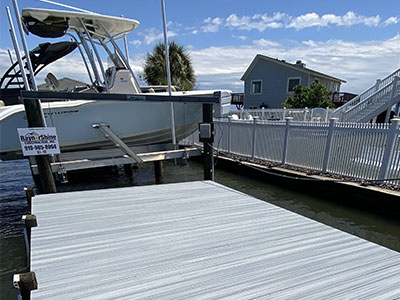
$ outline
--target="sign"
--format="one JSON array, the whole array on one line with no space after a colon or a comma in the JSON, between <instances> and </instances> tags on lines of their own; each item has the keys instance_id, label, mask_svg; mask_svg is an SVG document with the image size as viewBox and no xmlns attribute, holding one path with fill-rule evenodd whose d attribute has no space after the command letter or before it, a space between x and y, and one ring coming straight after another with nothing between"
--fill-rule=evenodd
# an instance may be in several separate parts
<instances>
[{"instance_id":1,"label":"sign","mask_svg":"<svg viewBox=\"0 0 400 300\"><path fill-rule=\"evenodd\" d=\"M19 139L24 156L48 155L51 154L59 154L60 150L57 136L55 127L39 127L37 128L17 128L18 134Z\"/></svg>"}]
</instances>

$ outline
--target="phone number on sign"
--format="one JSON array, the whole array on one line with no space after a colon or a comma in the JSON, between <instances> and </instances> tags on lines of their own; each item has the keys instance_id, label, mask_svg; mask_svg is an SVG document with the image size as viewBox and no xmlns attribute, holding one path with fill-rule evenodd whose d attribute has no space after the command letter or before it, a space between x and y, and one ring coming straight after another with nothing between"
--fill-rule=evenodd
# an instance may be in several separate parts
<instances>
[{"instance_id":1,"label":"phone number on sign","mask_svg":"<svg viewBox=\"0 0 400 300\"><path fill-rule=\"evenodd\" d=\"M44 150L57 149L57 145L53 144L48 144L50 145L33 145L35 146L31 145L25 146L24 147L26 151L39 150Z\"/></svg>"}]
</instances>

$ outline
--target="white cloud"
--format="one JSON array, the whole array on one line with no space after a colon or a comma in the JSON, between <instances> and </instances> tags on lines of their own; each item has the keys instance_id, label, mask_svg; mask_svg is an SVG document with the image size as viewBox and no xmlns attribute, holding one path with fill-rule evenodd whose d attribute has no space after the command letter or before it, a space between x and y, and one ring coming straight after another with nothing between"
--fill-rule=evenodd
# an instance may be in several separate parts
<instances>
[{"instance_id":1,"label":"white cloud","mask_svg":"<svg viewBox=\"0 0 400 300\"><path fill-rule=\"evenodd\" d=\"M204 20L205 26L204 24L201 28L203 32L216 32L218 31L220 26L222 23L222 19L217 17L218 18L213 18L213 19L209 17L210 18L208 18Z\"/></svg>"},{"instance_id":2,"label":"white cloud","mask_svg":"<svg viewBox=\"0 0 400 300\"><path fill-rule=\"evenodd\" d=\"M224 26L230 29L247 30L257 30L261 32L265 31L266 29L287 28L292 28L299 30L306 28L313 27L342 26L347 26L362 25L371 27L386 26L399 23L399 17L390 17L381 23L380 15L372 16L367 16L359 15L352 11L349 11L343 15L328 14L320 15L314 12L312 12L297 16L291 16L285 13L276 12L272 15L264 14L256 14L252 16L239 16L235 14L230 15L223 21L224 25L219 23L214 32L222 26ZM213 19L209 18L205 20L206 25L211 25ZM218 18L214 19L222 20Z\"/></svg>"},{"instance_id":3,"label":"white cloud","mask_svg":"<svg viewBox=\"0 0 400 300\"><path fill-rule=\"evenodd\" d=\"M379 15L371 17L362 16L355 13L351 11L342 16L338 16L333 14L327 14L320 16L316 12L304 14L297 17L290 17L290 22L286 26L286 28L294 28L297 30L315 26L320 27L324 27L332 25L341 26L347 26L347 27L360 24L371 27L377 27L380 23L380 17Z\"/></svg>"},{"instance_id":4,"label":"white cloud","mask_svg":"<svg viewBox=\"0 0 400 300\"><path fill-rule=\"evenodd\" d=\"M276 13L272 16L268 16L267 14L261 15L245 16L239 17L235 14L231 14L225 21L225 26L231 29L236 28L242 30L257 30L261 32L265 31L268 28L278 28L283 27L283 23L280 22L286 18L287 18L287 15L283 13Z\"/></svg>"},{"instance_id":5,"label":"white cloud","mask_svg":"<svg viewBox=\"0 0 400 300\"><path fill-rule=\"evenodd\" d=\"M269 47L279 47L280 45L279 43L268 40L261 38L263 39L258 40L254 40L253 43L255 45L258 47L264 48Z\"/></svg>"},{"instance_id":6,"label":"white cloud","mask_svg":"<svg viewBox=\"0 0 400 300\"><path fill-rule=\"evenodd\" d=\"M390 17L386 19L381 25L384 27L391 25L396 24L400 22L400 19L397 17Z\"/></svg>"},{"instance_id":7,"label":"white cloud","mask_svg":"<svg viewBox=\"0 0 400 300\"><path fill-rule=\"evenodd\" d=\"M138 35L144 36L144 43L147 45L149 45L153 43L163 39L163 32L155 28L150 28L148 29L144 29L143 32L138 33ZM177 35L177 33L173 31L167 31L168 39Z\"/></svg>"},{"instance_id":8,"label":"white cloud","mask_svg":"<svg viewBox=\"0 0 400 300\"><path fill-rule=\"evenodd\" d=\"M243 41L247 40L247 36L242 35L236 36L238 35L232 35L232 37Z\"/></svg>"},{"instance_id":9,"label":"white cloud","mask_svg":"<svg viewBox=\"0 0 400 300\"><path fill-rule=\"evenodd\" d=\"M134 41L130 41L129 43L135 46L138 46L142 44L143 43L139 40L132 40Z\"/></svg>"}]
</instances>

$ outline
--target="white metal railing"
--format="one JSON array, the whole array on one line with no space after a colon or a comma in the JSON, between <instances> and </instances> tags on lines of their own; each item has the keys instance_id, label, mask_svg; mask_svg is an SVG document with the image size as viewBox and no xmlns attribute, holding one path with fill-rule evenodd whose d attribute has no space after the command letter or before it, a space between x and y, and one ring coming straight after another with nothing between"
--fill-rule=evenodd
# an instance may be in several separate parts
<instances>
[{"instance_id":1,"label":"white metal railing","mask_svg":"<svg viewBox=\"0 0 400 300\"><path fill-rule=\"evenodd\" d=\"M400 76L400 68L383 79L381 80L377 80L376 84L372 86L365 91L334 111L332 116L340 119L340 121L345 121L358 122L364 118L362 117L369 115L375 109L381 108L375 104L381 104L388 103L384 101L391 101L390 97L386 97L386 93L377 93L382 90L387 90L388 87L392 85L396 78ZM370 110L366 112L365 109L369 106ZM358 107L358 110L353 108ZM357 116L357 119L354 118Z\"/></svg>"},{"instance_id":2,"label":"white metal railing","mask_svg":"<svg viewBox=\"0 0 400 300\"><path fill-rule=\"evenodd\" d=\"M298 122L289 117L284 121L269 121L256 119L252 120L245 120L219 119L215 120L215 133L214 148L229 154L234 154L249 158L254 158L277 163L299 167L315 171L357 179L400 186L400 119L393 119L391 124L351 123L339 123L335 117L328 122ZM186 144L198 144L198 133L182 141Z\"/></svg>"}]
</instances>

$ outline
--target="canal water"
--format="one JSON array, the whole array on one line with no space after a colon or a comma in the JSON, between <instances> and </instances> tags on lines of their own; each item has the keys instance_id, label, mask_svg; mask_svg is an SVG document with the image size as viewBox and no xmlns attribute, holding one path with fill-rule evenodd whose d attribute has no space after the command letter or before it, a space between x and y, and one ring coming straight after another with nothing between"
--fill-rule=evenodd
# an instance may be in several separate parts
<instances>
[{"instance_id":1,"label":"canal water","mask_svg":"<svg viewBox=\"0 0 400 300\"><path fill-rule=\"evenodd\" d=\"M398 222L333 203L325 200L321 197L313 197L285 188L274 186L262 181L258 181L241 175L219 169L217 164L214 181L302 215L400 252L400 227ZM0 162L0 300L16 299L16 293L12 285L12 274L25 271L26 261L21 216L26 213L27 207L23 187L34 187L28 163L25 159L16 161ZM132 178L126 176L122 168L113 173L97 172L85 173L75 180L67 184L61 184L57 187L59 192L140 185L154 184L154 173L152 164L146 164L135 171ZM170 163L164 163L164 178L166 183L201 180L203 179L203 169L202 165L191 160L186 167L176 166Z\"/></svg>"}]
</instances>

